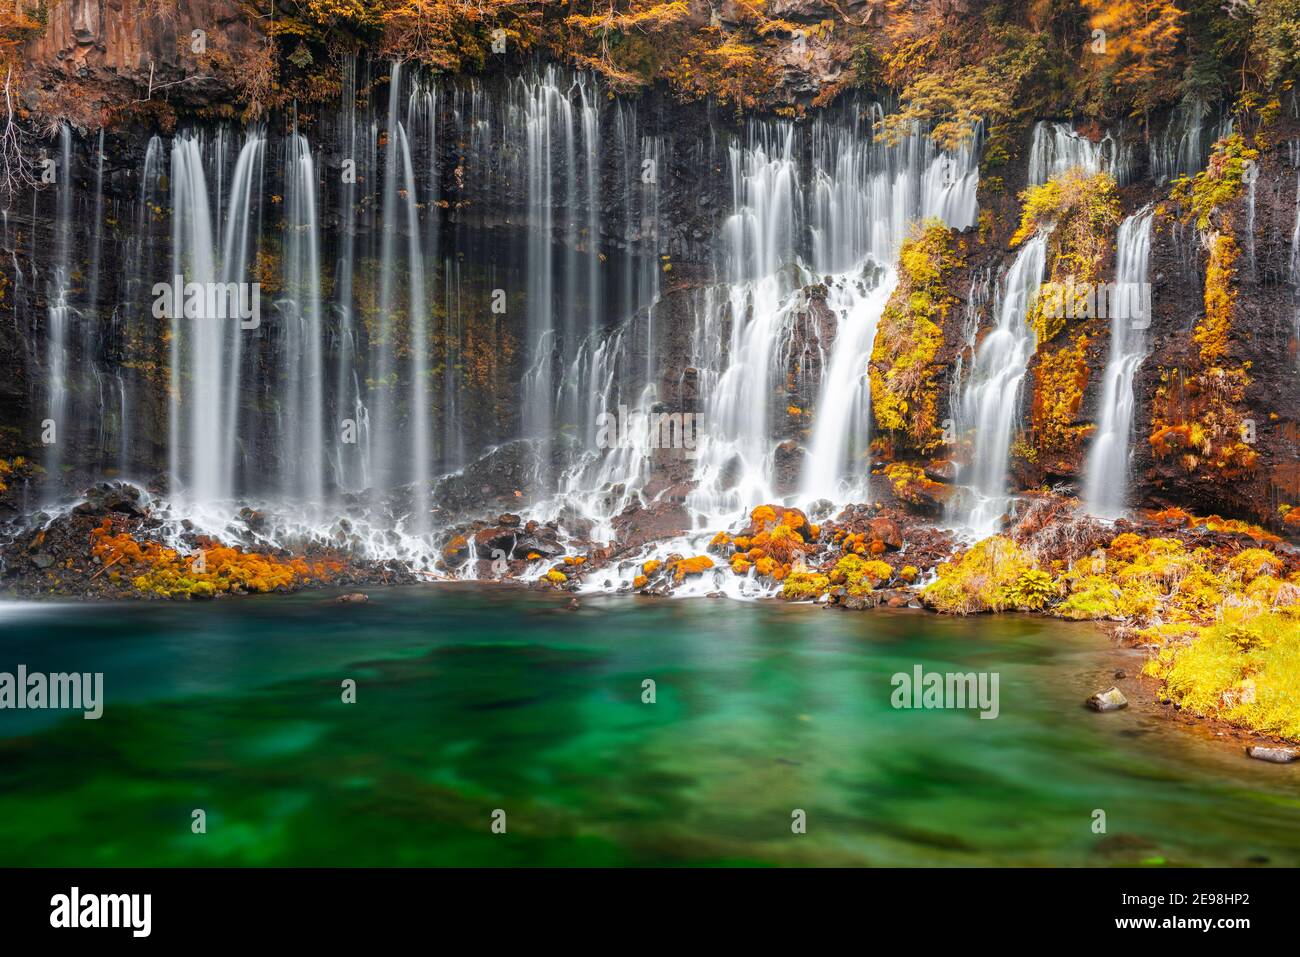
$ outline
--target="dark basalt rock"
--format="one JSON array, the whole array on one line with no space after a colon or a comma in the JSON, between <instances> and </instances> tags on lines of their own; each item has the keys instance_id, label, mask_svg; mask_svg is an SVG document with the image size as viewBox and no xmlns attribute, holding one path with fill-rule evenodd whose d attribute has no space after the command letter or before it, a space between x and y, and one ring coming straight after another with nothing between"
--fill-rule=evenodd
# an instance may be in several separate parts
<instances>
[{"instance_id":1,"label":"dark basalt rock","mask_svg":"<svg viewBox=\"0 0 1300 957\"><path fill-rule=\"evenodd\" d=\"M101 482L83 492L83 501L74 506L73 511L79 515L103 515L111 511L138 517L144 516L147 512L140 504L140 490L131 484L115 482Z\"/></svg>"},{"instance_id":2,"label":"dark basalt rock","mask_svg":"<svg viewBox=\"0 0 1300 957\"><path fill-rule=\"evenodd\" d=\"M646 507L634 504L627 507L613 522L617 545L611 556L626 554L637 550L649 542L676 537L683 534L691 528L691 517L683 505L679 503L660 501Z\"/></svg>"}]
</instances>

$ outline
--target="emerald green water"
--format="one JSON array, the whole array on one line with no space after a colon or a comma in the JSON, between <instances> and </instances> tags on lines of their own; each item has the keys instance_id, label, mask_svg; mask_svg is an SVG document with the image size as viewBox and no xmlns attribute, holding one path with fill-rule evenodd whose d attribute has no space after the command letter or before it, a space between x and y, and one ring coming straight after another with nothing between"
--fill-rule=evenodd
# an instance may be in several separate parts
<instances>
[{"instance_id":1,"label":"emerald green water","mask_svg":"<svg viewBox=\"0 0 1300 957\"><path fill-rule=\"evenodd\" d=\"M914 612L845 613L778 603L590 597L570 612L559 598L516 589L419 586L372 591L370 605L336 605L310 594L195 604L0 606L0 671L103 671L105 711L97 722L71 712L0 710L0 865L596 865L675 864L868 865L1299 865L1300 768L1249 761L1237 747L1176 725L1145 708L1098 716L1080 706L1120 665L1135 674L1141 662L1090 626L1016 617L958 620ZM894 710L890 677L920 664L928 671L998 672L1001 716L981 721L975 711ZM191 833L191 811L205 809L208 833ZM492 811L506 810L507 834L491 833ZM357 703L341 702L341 681L357 681ZM791 833L791 812L806 811L807 834ZM657 703L641 702L645 678L657 682ZM1094 808L1106 811L1106 834L1092 833Z\"/></svg>"}]
</instances>

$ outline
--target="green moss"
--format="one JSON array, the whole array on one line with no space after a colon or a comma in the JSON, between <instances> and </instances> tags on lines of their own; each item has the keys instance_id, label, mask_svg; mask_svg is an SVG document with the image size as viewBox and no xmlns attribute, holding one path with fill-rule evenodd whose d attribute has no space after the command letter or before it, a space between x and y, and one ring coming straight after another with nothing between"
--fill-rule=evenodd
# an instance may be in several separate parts
<instances>
[{"instance_id":1,"label":"green moss","mask_svg":"<svg viewBox=\"0 0 1300 957\"><path fill-rule=\"evenodd\" d=\"M1240 193L1248 166L1258 161L1259 151L1248 146L1240 133L1234 133L1215 143L1207 167L1193 178L1180 176L1171 185L1170 195L1182 208L1184 222L1194 222L1199 229L1208 230L1221 209L1233 201Z\"/></svg>"}]
</instances>

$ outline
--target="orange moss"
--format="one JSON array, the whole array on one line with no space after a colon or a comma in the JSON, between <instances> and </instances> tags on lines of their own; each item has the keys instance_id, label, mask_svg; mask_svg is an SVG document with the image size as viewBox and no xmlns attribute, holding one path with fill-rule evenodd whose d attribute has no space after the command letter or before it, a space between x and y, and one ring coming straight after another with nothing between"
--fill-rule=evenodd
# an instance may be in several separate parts
<instances>
[{"instance_id":1,"label":"orange moss","mask_svg":"<svg viewBox=\"0 0 1300 957\"><path fill-rule=\"evenodd\" d=\"M211 597L227 593L287 591L312 581L326 581L343 569L343 563L331 560L310 562L300 557L285 559L257 552L246 552L200 538L200 551L186 557L175 550L151 541L139 542L127 532L113 533L111 519L106 520L91 532L91 552L107 567L118 566L129 575L132 586L138 591L168 597Z\"/></svg>"},{"instance_id":2,"label":"orange moss","mask_svg":"<svg viewBox=\"0 0 1300 957\"><path fill-rule=\"evenodd\" d=\"M1237 292L1234 287L1236 262L1239 256L1237 244L1231 235L1222 233L1212 238L1206 270L1204 297L1204 315L1193 331L1193 340L1199 347L1201 361L1206 368L1215 367L1227 354Z\"/></svg>"},{"instance_id":3,"label":"orange moss","mask_svg":"<svg viewBox=\"0 0 1300 957\"><path fill-rule=\"evenodd\" d=\"M699 574L713 567L715 562L707 555L701 555L690 558L681 559L673 563L670 567L673 573L674 580L680 583L689 575Z\"/></svg>"}]
</instances>

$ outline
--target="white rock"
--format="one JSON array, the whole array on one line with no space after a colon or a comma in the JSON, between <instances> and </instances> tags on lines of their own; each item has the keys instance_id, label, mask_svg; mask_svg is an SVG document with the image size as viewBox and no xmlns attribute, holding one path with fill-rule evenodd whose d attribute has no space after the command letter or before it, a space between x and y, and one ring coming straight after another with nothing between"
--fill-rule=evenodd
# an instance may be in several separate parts
<instances>
[{"instance_id":1,"label":"white rock","mask_svg":"<svg viewBox=\"0 0 1300 957\"><path fill-rule=\"evenodd\" d=\"M1115 711L1127 707L1128 703L1126 698L1117 687L1112 687L1094 694L1086 702L1088 707L1099 712Z\"/></svg>"}]
</instances>

